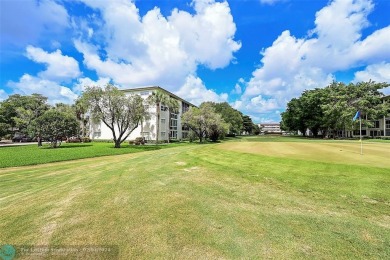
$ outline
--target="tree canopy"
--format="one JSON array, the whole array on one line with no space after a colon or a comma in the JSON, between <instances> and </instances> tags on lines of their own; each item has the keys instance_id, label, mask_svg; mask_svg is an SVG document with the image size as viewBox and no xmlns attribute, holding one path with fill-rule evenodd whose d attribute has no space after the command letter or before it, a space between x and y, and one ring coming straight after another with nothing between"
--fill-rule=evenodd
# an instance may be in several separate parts
<instances>
[{"instance_id":1,"label":"tree canopy","mask_svg":"<svg viewBox=\"0 0 390 260\"><path fill-rule=\"evenodd\" d=\"M389 104L382 101L383 94L380 90L390 85L387 83L378 83L370 81L368 82L351 83L347 85L341 82L334 82L324 88L304 91L299 98L293 98L287 105L286 111L281 114L282 118L281 126L284 130L293 131L299 131L305 135L307 129L311 130L314 136L318 135L320 130L324 136L331 134L335 135L335 131L340 130L352 130L357 127L357 123L351 120L357 111L361 112L363 116L363 123L367 125L371 124L370 120L375 120L384 115L390 112Z\"/></svg>"},{"instance_id":2,"label":"tree canopy","mask_svg":"<svg viewBox=\"0 0 390 260\"><path fill-rule=\"evenodd\" d=\"M111 130L116 148L120 148L121 143L128 138L128 137L138 126L143 118L146 116L147 112L144 105L143 100L139 95L127 95L111 84L107 84L105 88L103 89L99 87L87 87L83 94L84 98L88 101L88 106L90 110L92 119L95 121L101 121Z\"/></svg>"},{"instance_id":3,"label":"tree canopy","mask_svg":"<svg viewBox=\"0 0 390 260\"><path fill-rule=\"evenodd\" d=\"M213 141L215 141L222 137L227 133L229 126L222 118L220 114L216 113L213 107L210 103L203 103L199 108L195 107L191 107L187 112L182 115L182 123L189 127L192 132L198 137L200 142L203 142L205 138L209 138Z\"/></svg>"},{"instance_id":4,"label":"tree canopy","mask_svg":"<svg viewBox=\"0 0 390 260\"><path fill-rule=\"evenodd\" d=\"M38 135L43 138L50 141L51 146L55 149L62 140L62 138L67 137L76 136L78 132L79 126L78 122L74 113L69 109L64 109L65 106L57 106L46 111L39 117L35 120L34 124Z\"/></svg>"},{"instance_id":5,"label":"tree canopy","mask_svg":"<svg viewBox=\"0 0 390 260\"><path fill-rule=\"evenodd\" d=\"M220 114L222 118L225 122L229 124L229 133L232 134L240 134L243 127L243 121L242 114L237 110L233 108L226 102L219 103L211 102L204 102L209 104L214 108L216 113Z\"/></svg>"}]
</instances>

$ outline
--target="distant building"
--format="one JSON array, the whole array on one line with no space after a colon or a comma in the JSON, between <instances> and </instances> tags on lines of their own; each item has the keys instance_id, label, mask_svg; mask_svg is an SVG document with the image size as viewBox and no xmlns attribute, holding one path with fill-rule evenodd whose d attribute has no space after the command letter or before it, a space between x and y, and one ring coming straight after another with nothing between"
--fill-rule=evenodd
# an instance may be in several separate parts
<instances>
[{"instance_id":1,"label":"distant building","mask_svg":"<svg viewBox=\"0 0 390 260\"><path fill-rule=\"evenodd\" d=\"M171 97L179 101L179 109L177 114L171 111L163 104L161 104L161 113L160 118L159 133L157 133L157 106L149 106L148 111L150 114L150 119L144 122L133 131L127 139L129 140L133 140L138 137L143 137L147 140L156 140L157 134L159 135L159 140L175 139L179 140L187 137L188 133L188 129L183 126L181 122L181 115L190 109L188 108L195 106L189 102L158 86L153 86L149 87L146 87L122 90L128 94L133 94L140 95L145 100L155 91L159 90L164 92ZM91 125L90 134L92 139L112 139L112 131L102 122L97 124Z\"/></svg>"},{"instance_id":2,"label":"distant building","mask_svg":"<svg viewBox=\"0 0 390 260\"><path fill-rule=\"evenodd\" d=\"M268 134L281 134L282 132L282 130L280 128L280 124L278 123L261 123L257 125L260 127L261 133Z\"/></svg>"}]
</instances>

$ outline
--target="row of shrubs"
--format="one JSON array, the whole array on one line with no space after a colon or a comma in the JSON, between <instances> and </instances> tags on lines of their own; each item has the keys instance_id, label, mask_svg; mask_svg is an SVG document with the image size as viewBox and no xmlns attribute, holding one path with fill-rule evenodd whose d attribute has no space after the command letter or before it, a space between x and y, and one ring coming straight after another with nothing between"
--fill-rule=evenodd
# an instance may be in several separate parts
<instances>
[{"instance_id":1,"label":"row of shrubs","mask_svg":"<svg viewBox=\"0 0 390 260\"><path fill-rule=\"evenodd\" d=\"M87 143L93 141L88 137L71 137L67 139L66 142L69 143Z\"/></svg>"}]
</instances>

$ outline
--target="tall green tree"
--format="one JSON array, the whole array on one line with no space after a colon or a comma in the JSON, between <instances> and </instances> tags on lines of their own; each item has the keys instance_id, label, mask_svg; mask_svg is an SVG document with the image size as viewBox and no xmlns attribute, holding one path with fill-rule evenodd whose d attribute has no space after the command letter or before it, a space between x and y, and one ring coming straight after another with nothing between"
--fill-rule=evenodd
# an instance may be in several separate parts
<instances>
[{"instance_id":1,"label":"tall green tree","mask_svg":"<svg viewBox=\"0 0 390 260\"><path fill-rule=\"evenodd\" d=\"M3 134L9 133L17 131L23 134L32 136L34 131L33 126L33 122L46 111L50 108L47 102L47 98L39 94L34 94L25 96L17 94L9 96L9 98L0 103L0 122L5 130Z\"/></svg>"},{"instance_id":2,"label":"tall green tree","mask_svg":"<svg viewBox=\"0 0 390 260\"><path fill-rule=\"evenodd\" d=\"M80 135L83 137L88 137L89 135L88 128L89 124L88 107L88 100L84 97L86 96L80 95L76 100L74 106L76 117L80 124L80 131L81 129Z\"/></svg>"},{"instance_id":3,"label":"tall green tree","mask_svg":"<svg viewBox=\"0 0 390 260\"><path fill-rule=\"evenodd\" d=\"M227 123L229 124L229 133L232 134L240 134L241 130L243 126L243 121L242 114L237 110L230 106L227 102L218 103L210 102L206 102L211 104L215 110L215 112L221 115L223 120Z\"/></svg>"},{"instance_id":4,"label":"tall green tree","mask_svg":"<svg viewBox=\"0 0 390 260\"><path fill-rule=\"evenodd\" d=\"M242 127L242 131L246 132L248 134L253 134L254 126L254 124L250 116L246 115L242 115L243 123Z\"/></svg>"},{"instance_id":5,"label":"tall green tree","mask_svg":"<svg viewBox=\"0 0 390 260\"><path fill-rule=\"evenodd\" d=\"M41 116L34 120L33 124L35 125L34 129L38 132L40 136L47 140L49 140L52 148L57 148L61 142L63 138L67 138L71 136L77 135L79 126L76 117L74 113L70 112L61 105L50 109L44 112Z\"/></svg>"},{"instance_id":6,"label":"tall green tree","mask_svg":"<svg viewBox=\"0 0 390 260\"><path fill-rule=\"evenodd\" d=\"M296 98L294 98L288 102L287 107L285 112L281 113L282 121L281 125L283 129L283 130L288 131L295 131L293 132L300 131L305 137L307 126L303 118L303 112L300 100Z\"/></svg>"},{"instance_id":7,"label":"tall green tree","mask_svg":"<svg viewBox=\"0 0 390 260\"><path fill-rule=\"evenodd\" d=\"M210 103L203 103L199 108L191 107L187 112L182 115L182 123L189 127L192 132L198 137L200 142L203 142L205 138L209 137L213 141L215 141L222 137L228 130L228 123L224 122L220 114L216 113L213 107Z\"/></svg>"},{"instance_id":8,"label":"tall green tree","mask_svg":"<svg viewBox=\"0 0 390 260\"><path fill-rule=\"evenodd\" d=\"M281 124L284 130L299 131L304 134L306 129L310 129L315 136L320 130L325 137L329 133L336 137L338 131L342 130L345 137L348 130L352 130L357 127L358 122L353 122L352 119L357 110L363 114L363 123L370 126L370 120L375 120L388 113L387 106L389 105L383 103L382 97L384 96L380 90L388 86L388 83L378 83L371 81L367 82L351 83L347 85L341 82L333 82L323 89L305 90L299 98L293 98L287 105L286 111L281 114L282 118Z\"/></svg>"},{"instance_id":9,"label":"tall green tree","mask_svg":"<svg viewBox=\"0 0 390 260\"><path fill-rule=\"evenodd\" d=\"M143 103L143 99L138 95L132 95L126 96L126 94L111 84L107 84L104 89L97 87L87 87L83 94L84 98L87 100L93 121L96 122L101 121L111 130L116 148L120 148L122 142L127 139L130 134L136 129L147 112Z\"/></svg>"}]
</instances>

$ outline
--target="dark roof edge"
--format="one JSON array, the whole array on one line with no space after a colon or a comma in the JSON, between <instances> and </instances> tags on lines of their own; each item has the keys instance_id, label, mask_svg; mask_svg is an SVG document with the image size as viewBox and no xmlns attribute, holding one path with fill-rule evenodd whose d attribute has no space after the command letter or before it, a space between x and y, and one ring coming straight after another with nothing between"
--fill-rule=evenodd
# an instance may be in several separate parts
<instances>
[{"instance_id":1,"label":"dark roof edge","mask_svg":"<svg viewBox=\"0 0 390 260\"><path fill-rule=\"evenodd\" d=\"M196 107L198 106L196 106L190 102L180 97L165 89L159 86L147 86L145 87L138 87L127 89L121 89L122 91L127 92L139 91L148 90L160 90L167 93L171 96L172 96L177 99L181 101L185 102L192 106Z\"/></svg>"}]
</instances>

